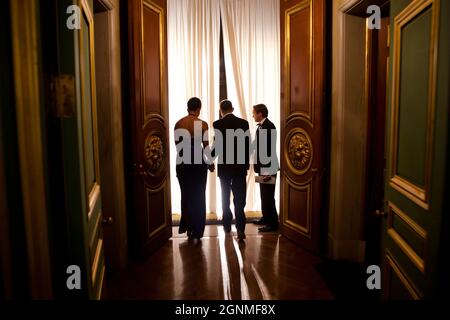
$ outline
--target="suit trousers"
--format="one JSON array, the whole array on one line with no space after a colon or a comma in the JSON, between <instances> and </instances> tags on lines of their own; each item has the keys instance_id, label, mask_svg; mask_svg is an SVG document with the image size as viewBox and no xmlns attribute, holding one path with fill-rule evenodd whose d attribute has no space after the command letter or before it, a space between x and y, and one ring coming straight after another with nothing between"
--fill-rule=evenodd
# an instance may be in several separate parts
<instances>
[{"instance_id":1,"label":"suit trousers","mask_svg":"<svg viewBox=\"0 0 450 320\"><path fill-rule=\"evenodd\" d=\"M246 219L244 209L246 205L246 198L247 178L247 174L236 174L238 175L220 177L222 194L223 223L224 228L227 230L230 230L233 217L230 207L230 199L231 191L233 194L233 198L235 213L236 223L236 227L239 233L245 233Z\"/></svg>"},{"instance_id":2,"label":"suit trousers","mask_svg":"<svg viewBox=\"0 0 450 320\"><path fill-rule=\"evenodd\" d=\"M275 192L276 184L260 184L260 192L262 211L263 219L266 225L277 228L279 227L278 215L276 207L275 198Z\"/></svg>"}]
</instances>

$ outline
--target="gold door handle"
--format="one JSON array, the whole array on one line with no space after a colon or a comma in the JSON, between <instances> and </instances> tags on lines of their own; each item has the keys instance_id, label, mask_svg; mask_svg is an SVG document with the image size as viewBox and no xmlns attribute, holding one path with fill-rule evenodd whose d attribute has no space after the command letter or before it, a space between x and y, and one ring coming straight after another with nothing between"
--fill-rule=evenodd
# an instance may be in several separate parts
<instances>
[{"instance_id":1,"label":"gold door handle","mask_svg":"<svg viewBox=\"0 0 450 320\"><path fill-rule=\"evenodd\" d=\"M134 164L133 166L136 170L138 175L139 174L140 176L144 176L144 177L148 175L143 165L141 164L137 165L139 164Z\"/></svg>"},{"instance_id":2,"label":"gold door handle","mask_svg":"<svg viewBox=\"0 0 450 320\"><path fill-rule=\"evenodd\" d=\"M147 172L140 172L139 174L144 177L148 176Z\"/></svg>"},{"instance_id":3,"label":"gold door handle","mask_svg":"<svg viewBox=\"0 0 450 320\"><path fill-rule=\"evenodd\" d=\"M102 220L102 224L105 225L112 225L114 223L114 219L111 217L107 217L109 218L103 218Z\"/></svg>"},{"instance_id":4,"label":"gold door handle","mask_svg":"<svg viewBox=\"0 0 450 320\"><path fill-rule=\"evenodd\" d=\"M376 217L381 217L379 218L383 217L386 217L387 215L384 211L378 210L376 210L374 214Z\"/></svg>"}]
</instances>

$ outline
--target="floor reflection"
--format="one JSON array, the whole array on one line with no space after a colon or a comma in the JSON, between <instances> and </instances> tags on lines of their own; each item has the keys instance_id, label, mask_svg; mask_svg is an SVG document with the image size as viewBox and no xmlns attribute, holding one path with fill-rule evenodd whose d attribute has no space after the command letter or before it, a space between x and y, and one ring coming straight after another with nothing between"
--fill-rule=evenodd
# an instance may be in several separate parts
<instances>
[{"instance_id":1,"label":"floor reflection","mask_svg":"<svg viewBox=\"0 0 450 320\"><path fill-rule=\"evenodd\" d=\"M107 280L106 297L112 299L201 300L314 300L333 299L333 296L318 273L315 266L322 261L276 233L260 235L254 225L248 225L246 230L247 238L244 243L239 243L236 238L236 231L234 227L231 235L225 234L220 226L207 226L204 238L198 243L191 242L185 237L177 234L174 228L174 237L162 248L144 263L131 265L127 270Z\"/></svg>"}]
</instances>

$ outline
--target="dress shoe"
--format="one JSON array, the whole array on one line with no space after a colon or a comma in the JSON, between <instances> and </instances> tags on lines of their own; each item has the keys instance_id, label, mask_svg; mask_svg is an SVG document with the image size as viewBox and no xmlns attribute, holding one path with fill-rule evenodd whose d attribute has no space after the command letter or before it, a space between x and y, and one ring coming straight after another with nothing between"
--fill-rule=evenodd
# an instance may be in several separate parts
<instances>
[{"instance_id":1,"label":"dress shoe","mask_svg":"<svg viewBox=\"0 0 450 320\"><path fill-rule=\"evenodd\" d=\"M265 233L268 232L273 232L278 231L279 227L277 226L271 226L267 225L269 226L265 226L258 229L260 233L261 232Z\"/></svg>"},{"instance_id":2,"label":"dress shoe","mask_svg":"<svg viewBox=\"0 0 450 320\"><path fill-rule=\"evenodd\" d=\"M246 239L246 237L245 233L241 232L238 232L238 236L237 237L239 241L242 241Z\"/></svg>"},{"instance_id":3,"label":"dress shoe","mask_svg":"<svg viewBox=\"0 0 450 320\"><path fill-rule=\"evenodd\" d=\"M258 225L265 225L266 224L264 220L265 219L259 219L261 220L257 220L253 222L253 224Z\"/></svg>"},{"instance_id":4,"label":"dress shoe","mask_svg":"<svg viewBox=\"0 0 450 320\"><path fill-rule=\"evenodd\" d=\"M224 227L224 232L227 234L231 233L231 226L225 226L224 224L223 229Z\"/></svg>"}]
</instances>

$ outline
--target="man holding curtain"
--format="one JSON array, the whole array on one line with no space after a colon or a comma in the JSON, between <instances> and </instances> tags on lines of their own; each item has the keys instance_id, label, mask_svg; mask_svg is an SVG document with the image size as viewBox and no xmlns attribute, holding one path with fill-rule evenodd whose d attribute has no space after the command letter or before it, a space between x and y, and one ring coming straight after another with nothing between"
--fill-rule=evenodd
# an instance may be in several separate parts
<instances>
[{"instance_id":1,"label":"man holding curtain","mask_svg":"<svg viewBox=\"0 0 450 320\"><path fill-rule=\"evenodd\" d=\"M260 191L262 212L263 216L261 220L255 222L255 224L264 226L259 228L259 232L270 232L279 230L279 223L275 200L275 190L276 184L272 182L276 181L276 177L279 170L279 164L277 156L276 143L277 138L275 125L268 119L268 108L263 104L253 106L253 117L258 124L258 128L256 134L256 160L254 166L255 173L263 177L263 181L260 185Z\"/></svg>"},{"instance_id":2,"label":"man holding curtain","mask_svg":"<svg viewBox=\"0 0 450 320\"><path fill-rule=\"evenodd\" d=\"M249 153L250 138L249 131L249 124L246 120L236 117L233 113L234 109L232 103L227 100L223 100L220 105L220 111L222 118L213 124L216 134L215 145L221 144L220 152L214 147L218 161L218 175L220 179L222 192L223 226L226 233L231 233L232 213L230 207L230 199L231 191L233 194L236 223L236 227L239 241L243 241L246 237L245 234L246 218L244 210L246 203L247 175L248 173L250 160ZM222 141L218 142L217 135L220 135Z\"/></svg>"}]
</instances>

